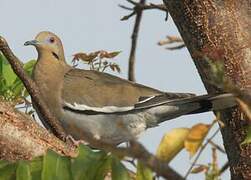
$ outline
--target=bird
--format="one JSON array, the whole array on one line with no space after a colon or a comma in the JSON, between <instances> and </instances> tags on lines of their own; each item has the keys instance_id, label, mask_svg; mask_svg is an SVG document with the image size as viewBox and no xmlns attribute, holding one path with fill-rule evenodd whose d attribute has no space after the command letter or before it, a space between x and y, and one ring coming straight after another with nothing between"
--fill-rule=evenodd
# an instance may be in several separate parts
<instances>
[{"instance_id":1,"label":"bird","mask_svg":"<svg viewBox=\"0 0 251 180\"><path fill-rule=\"evenodd\" d=\"M40 92L40 95L53 115L59 120L65 132L76 140L84 139L84 135L87 134L92 137L105 143L117 145L121 143L130 141L133 138L138 138L140 134L149 128L155 127L165 121L184 115L200 113L215 110L220 110L236 106L236 98L230 93L225 93L210 95L203 95L197 96L190 93L184 93L164 92L157 89L126 80L107 73L91 70L78 69L67 64L65 58L63 46L59 37L54 33L47 31L42 31L33 40L25 42L25 46L31 45L36 47L38 55L37 61L33 69L32 78L35 82ZM34 107L44 126L50 128L37 108Z\"/></svg>"}]
</instances>

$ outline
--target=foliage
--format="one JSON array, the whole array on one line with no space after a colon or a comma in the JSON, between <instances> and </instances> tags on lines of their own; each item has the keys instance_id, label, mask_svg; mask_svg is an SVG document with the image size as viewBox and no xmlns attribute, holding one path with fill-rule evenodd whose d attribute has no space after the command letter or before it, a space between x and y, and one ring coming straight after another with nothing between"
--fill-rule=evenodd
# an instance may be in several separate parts
<instances>
[{"instance_id":1,"label":"foliage","mask_svg":"<svg viewBox=\"0 0 251 180\"><path fill-rule=\"evenodd\" d=\"M211 125L199 123L190 128L177 128L172 130L164 135L160 144L157 150L157 157L162 160L168 162L170 162L181 150L185 148L189 153L191 157L196 154L196 153L201 146L202 143L208 133L208 132L211 127Z\"/></svg>"},{"instance_id":2,"label":"foliage","mask_svg":"<svg viewBox=\"0 0 251 180\"><path fill-rule=\"evenodd\" d=\"M190 130L188 136L186 138L185 143L184 141L185 149L189 152L190 156L190 157L194 156L198 150L200 148L203 141L208 133L209 129L210 129L211 125L199 123L199 124L194 125Z\"/></svg>"},{"instance_id":3,"label":"foliage","mask_svg":"<svg viewBox=\"0 0 251 180\"><path fill-rule=\"evenodd\" d=\"M93 150L86 146L82 145L78 149L79 153L76 158L71 158L62 156L50 150L43 156L34 159L29 161L19 161L14 163L10 163L5 161L0 161L0 179L9 180L15 179L22 180L30 180L34 179L39 180L71 180L94 179L103 179L107 176L111 176L115 179L121 179L125 180L130 179L128 171L125 167L120 161L120 160L112 155L107 154L102 151Z\"/></svg>"},{"instance_id":4,"label":"foliage","mask_svg":"<svg viewBox=\"0 0 251 180\"><path fill-rule=\"evenodd\" d=\"M241 144L242 145L247 144L251 142L251 126L248 126L247 131L247 133L245 139Z\"/></svg>"},{"instance_id":5,"label":"foliage","mask_svg":"<svg viewBox=\"0 0 251 180\"><path fill-rule=\"evenodd\" d=\"M118 64L113 62L109 62L107 61L115 58L115 57L121 53L121 51L108 52L103 50L99 50L101 51L96 51L88 54L86 53L77 53L73 55L74 57L72 61L74 65L75 66L76 66L76 62L81 60L83 62L88 65L89 65L90 70L95 70L103 72L108 68L109 68L113 71L120 73L121 70Z\"/></svg>"},{"instance_id":6,"label":"foliage","mask_svg":"<svg viewBox=\"0 0 251 180\"><path fill-rule=\"evenodd\" d=\"M29 96L22 82L16 75L13 71L10 64L8 62L4 56L0 53L0 96L2 96L5 100L12 101L18 101L20 98ZM24 70L25 70L30 76L34 65L36 61L34 60L30 60L32 61L29 61L23 65Z\"/></svg>"},{"instance_id":7,"label":"foliage","mask_svg":"<svg viewBox=\"0 0 251 180\"><path fill-rule=\"evenodd\" d=\"M164 161L169 162L184 148L184 143L189 133L189 128L177 128L173 129L164 135L158 148L156 154L158 158Z\"/></svg>"},{"instance_id":8,"label":"foliage","mask_svg":"<svg viewBox=\"0 0 251 180\"><path fill-rule=\"evenodd\" d=\"M137 167L136 180L151 180L153 179L153 175L151 170L144 165L143 163L139 162L138 161Z\"/></svg>"}]
</instances>

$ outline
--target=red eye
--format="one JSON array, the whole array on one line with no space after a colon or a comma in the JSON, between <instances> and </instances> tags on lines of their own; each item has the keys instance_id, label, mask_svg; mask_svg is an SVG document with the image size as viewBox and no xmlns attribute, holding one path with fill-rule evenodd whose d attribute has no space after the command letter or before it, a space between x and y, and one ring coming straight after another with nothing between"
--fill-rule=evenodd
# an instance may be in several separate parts
<instances>
[{"instance_id":1,"label":"red eye","mask_svg":"<svg viewBox=\"0 0 251 180\"><path fill-rule=\"evenodd\" d=\"M54 43L55 41L54 37L50 37L49 41L51 42L49 43Z\"/></svg>"}]
</instances>

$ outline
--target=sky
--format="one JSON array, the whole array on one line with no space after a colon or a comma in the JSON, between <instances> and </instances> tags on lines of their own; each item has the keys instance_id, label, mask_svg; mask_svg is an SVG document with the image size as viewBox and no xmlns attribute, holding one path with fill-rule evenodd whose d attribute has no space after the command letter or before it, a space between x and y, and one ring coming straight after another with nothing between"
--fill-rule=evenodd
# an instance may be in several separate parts
<instances>
[{"instance_id":1,"label":"sky","mask_svg":"<svg viewBox=\"0 0 251 180\"><path fill-rule=\"evenodd\" d=\"M120 66L123 72L114 75L127 79L128 60L130 49L131 40L130 37L132 32L134 21L134 17L126 21L120 21L120 18L129 13L129 12L117 6L120 4L131 6L124 0L108 0L104 1L96 0L91 0L87 1L81 0L70 1L64 0L24 0L20 1L12 0L0 0L1 11L0 12L1 22L0 35L6 38L15 54L24 62L32 59L36 59L37 54L34 48L23 46L24 42L32 39L41 31L51 31L57 34L61 39L64 45L65 55L69 63L72 59L73 54L79 52L90 52L99 50L116 51L123 51L115 60ZM169 51L164 48L157 45L158 41L163 39L168 35L175 35L180 36L171 18L165 21L165 13L155 10L149 10L144 12L140 28L136 56L136 78L137 82L167 92L186 92L198 94L205 94L206 92L195 66L188 52L185 48L174 51ZM198 123L210 123L214 119L213 112L179 117L174 120L162 123L157 127L148 130L140 136L139 141L143 143L150 152L155 153L162 136L167 132L174 128L185 127L190 127ZM180 173L184 175L190 166L193 159L189 159L189 154L184 150L169 164ZM197 162L207 164L211 162L211 148L206 148ZM219 165L223 165L227 161L226 156L218 152ZM190 175L188 179L203 179L204 175L200 174L198 175ZM220 133L214 140L223 147ZM229 179L229 170L222 177L222 179ZM217 129L217 125L210 131L209 136ZM155 3L162 3L158 0L151 0Z\"/></svg>"}]
</instances>

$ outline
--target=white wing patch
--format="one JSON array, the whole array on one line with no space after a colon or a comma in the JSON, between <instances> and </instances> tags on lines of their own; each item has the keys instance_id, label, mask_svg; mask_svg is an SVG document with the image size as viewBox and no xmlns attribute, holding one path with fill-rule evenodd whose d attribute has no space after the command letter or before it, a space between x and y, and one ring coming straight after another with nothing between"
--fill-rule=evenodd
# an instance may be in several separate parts
<instances>
[{"instance_id":1,"label":"white wing patch","mask_svg":"<svg viewBox=\"0 0 251 180\"><path fill-rule=\"evenodd\" d=\"M136 104L140 104L148 101L154 98L155 97L157 96L152 96L150 97L145 99L136 103Z\"/></svg>"},{"instance_id":2,"label":"white wing patch","mask_svg":"<svg viewBox=\"0 0 251 180\"><path fill-rule=\"evenodd\" d=\"M115 106L111 106L97 107L93 107L82 104L78 104L76 103L72 104L65 102L64 104L69 108L74 109L72 110L85 111L91 111L107 113L123 112L128 111L134 109L134 106L119 107Z\"/></svg>"}]
</instances>

